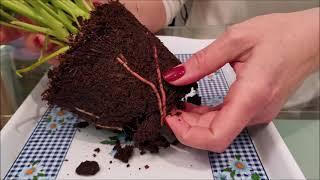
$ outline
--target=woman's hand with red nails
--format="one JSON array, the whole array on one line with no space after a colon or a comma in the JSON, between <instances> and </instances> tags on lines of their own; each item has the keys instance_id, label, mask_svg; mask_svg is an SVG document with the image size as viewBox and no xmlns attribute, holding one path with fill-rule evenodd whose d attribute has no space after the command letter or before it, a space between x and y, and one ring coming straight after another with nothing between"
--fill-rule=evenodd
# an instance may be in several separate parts
<instances>
[{"instance_id":1,"label":"woman's hand with red nails","mask_svg":"<svg viewBox=\"0 0 320 180\"><path fill-rule=\"evenodd\" d=\"M192 56L190 60L183 64L168 71L163 74L165 80L174 85L184 85L192 83L217 70L228 62L234 68L236 75L236 81L232 84L228 93L220 109L214 110L207 107L195 106L191 107L188 105L186 110L176 115L167 117L166 121L181 143L193 147L218 152L224 151L235 138L246 126L270 122L278 113L283 105L291 94L296 90L306 77L313 72L319 70L319 8L299 12L283 14L274 14L257 17L233 26L209 46Z\"/></svg>"}]
</instances>

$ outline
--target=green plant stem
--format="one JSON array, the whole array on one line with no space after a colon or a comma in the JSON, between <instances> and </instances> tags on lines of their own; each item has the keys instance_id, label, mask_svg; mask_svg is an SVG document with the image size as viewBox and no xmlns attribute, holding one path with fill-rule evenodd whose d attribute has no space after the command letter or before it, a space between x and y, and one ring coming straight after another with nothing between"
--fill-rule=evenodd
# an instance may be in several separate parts
<instances>
[{"instance_id":1,"label":"green plant stem","mask_svg":"<svg viewBox=\"0 0 320 180\"><path fill-rule=\"evenodd\" d=\"M13 21L18 20L12 16L8 13L1 9L0 10L0 15L10 21Z\"/></svg>"},{"instance_id":2,"label":"green plant stem","mask_svg":"<svg viewBox=\"0 0 320 180\"><path fill-rule=\"evenodd\" d=\"M73 21L73 18L69 17L66 13L65 15L65 12L59 9L57 9L57 14L61 20L61 21L65 23L65 25L72 34L74 34L78 33L78 29L74 26L72 25Z\"/></svg>"},{"instance_id":3,"label":"green plant stem","mask_svg":"<svg viewBox=\"0 0 320 180\"><path fill-rule=\"evenodd\" d=\"M58 39L63 40L67 38L70 34L64 29L62 24L51 16L44 10L38 6L33 2L37 2L32 0L27 2L23 0L0 0L0 5L4 6L4 7L9 9L26 17L38 22L39 23L46 26L50 27L54 32L49 35L53 35ZM27 3L28 2L32 5L36 7L34 8ZM22 25L26 25L28 23L26 23Z\"/></svg>"},{"instance_id":4,"label":"green plant stem","mask_svg":"<svg viewBox=\"0 0 320 180\"><path fill-rule=\"evenodd\" d=\"M62 54L68 50L69 50L70 47L68 46L64 47L63 47L56 51L45 57L43 57L39 60L30 66L27 67L22 69L17 70L16 73L19 77L22 77L21 73L23 73L31 71L42 64L51 59L61 54Z\"/></svg>"},{"instance_id":5,"label":"green plant stem","mask_svg":"<svg viewBox=\"0 0 320 180\"><path fill-rule=\"evenodd\" d=\"M17 29L29 32L33 32L35 33L39 32L39 30L43 31L43 32L47 33L47 29L48 31L49 29L41 27L37 27L37 30L36 30L33 28L26 27L24 26L20 26L13 24L8 23L3 21L0 21L0 24L4 26ZM11 21L14 22L19 22L17 21Z\"/></svg>"},{"instance_id":6,"label":"green plant stem","mask_svg":"<svg viewBox=\"0 0 320 180\"><path fill-rule=\"evenodd\" d=\"M53 8L51 5L50 7L48 3L45 3L41 1L37 1L37 3L51 15L60 21L70 32L74 34L78 32L77 28L75 28L69 20L62 17L51 8Z\"/></svg>"},{"instance_id":7,"label":"green plant stem","mask_svg":"<svg viewBox=\"0 0 320 180\"><path fill-rule=\"evenodd\" d=\"M86 0L75 0L75 2L77 5L79 7L83 10L87 12L88 14L91 10L92 12L92 9L89 4L88 4Z\"/></svg>"},{"instance_id":8,"label":"green plant stem","mask_svg":"<svg viewBox=\"0 0 320 180\"><path fill-rule=\"evenodd\" d=\"M46 24L44 25L48 27L49 27L55 32L56 36L58 36L57 38L61 39L66 38L69 36L69 32L65 29L63 23L61 22L49 13L46 9L42 7L39 0L28 0L27 2L33 9L44 21L45 18L45 21L40 23Z\"/></svg>"},{"instance_id":9,"label":"green plant stem","mask_svg":"<svg viewBox=\"0 0 320 180\"><path fill-rule=\"evenodd\" d=\"M79 7L71 1L69 0L59 0L61 1L66 5L73 9L78 16L76 17L80 16L84 17L86 19L90 18L89 17L89 13L84 11Z\"/></svg>"},{"instance_id":10,"label":"green plant stem","mask_svg":"<svg viewBox=\"0 0 320 180\"><path fill-rule=\"evenodd\" d=\"M60 41L59 41L49 38L48 40L49 42L57 45L63 47L64 46L68 46L66 44Z\"/></svg>"},{"instance_id":11,"label":"green plant stem","mask_svg":"<svg viewBox=\"0 0 320 180\"><path fill-rule=\"evenodd\" d=\"M79 16L89 17L89 14L84 12L85 11L81 11L85 13L83 14L79 13L81 14L78 13L80 12L75 9L72 9L72 7L68 6L69 5L64 2L65 1L59 0L51 0L51 3L59 9L61 9L65 11L70 14L73 18L77 18Z\"/></svg>"},{"instance_id":12,"label":"green plant stem","mask_svg":"<svg viewBox=\"0 0 320 180\"><path fill-rule=\"evenodd\" d=\"M92 0L84 0L88 2L88 5L91 7L92 11L95 7Z\"/></svg>"},{"instance_id":13,"label":"green plant stem","mask_svg":"<svg viewBox=\"0 0 320 180\"><path fill-rule=\"evenodd\" d=\"M20 1L4 0L0 0L0 5L13 11L33 20L35 20L41 22L43 21L40 16L37 15L33 10L33 9L27 6L23 3L16 3Z\"/></svg>"},{"instance_id":14,"label":"green plant stem","mask_svg":"<svg viewBox=\"0 0 320 180\"><path fill-rule=\"evenodd\" d=\"M76 22L77 26L80 27L80 25L77 19L78 15L77 16L76 12L73 11L72 8L69 7L63 3L61 2L63 1L57 0L51 0L51 2L57 9L61 9L66 12L72 17L74 22Z\"/></svg>"},{"instance_id":15,"label":"green plant stem","mask_svg":"<svg viewBox=\"0 0 320 180\"><path fill-rule=\"evenodd\" d=\"M45 35L47 34L53 36L61 41L68 42L67 37L63 38L65 37L60 37L60 35L57 35L55 31L54 31L49 28L42 27L35 25L34 25L20 21L12 21L11 23L12 25L16 25L21 27L25 30L32 32L37 32L41 33Z\"/></svg>"},{"instance_id":16,"label":"green plant stem","mask_svg":"<svg viewBox=\"0 0 320 180\"><path fill-rule=\"evenodd\" d=\"M32 32L37 32L35 31L31 30L23 28L23 27L18 26L2 21L0 21L0 25L1 25L12 28L18 29L23 31Z\"/></svg>"}]
</instances>

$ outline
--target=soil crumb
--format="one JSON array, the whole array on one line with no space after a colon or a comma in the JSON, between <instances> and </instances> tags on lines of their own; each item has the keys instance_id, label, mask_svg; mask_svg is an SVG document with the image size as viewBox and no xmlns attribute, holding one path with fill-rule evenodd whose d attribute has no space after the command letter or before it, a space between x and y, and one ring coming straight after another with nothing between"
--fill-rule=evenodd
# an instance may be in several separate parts
<instances>
[{"instance_id":1,"label":"soil crumb","mask_svg":"<svg viewBox=\"0 0 320 180\"><path fill-rule=\"evenodd\" d=\"M87 176L95 175L100 169L99 164L95 161L84 161L86 162L81 162L79 166L76 168L76 172L78 175Z\"/></svg>"}]
</instances>

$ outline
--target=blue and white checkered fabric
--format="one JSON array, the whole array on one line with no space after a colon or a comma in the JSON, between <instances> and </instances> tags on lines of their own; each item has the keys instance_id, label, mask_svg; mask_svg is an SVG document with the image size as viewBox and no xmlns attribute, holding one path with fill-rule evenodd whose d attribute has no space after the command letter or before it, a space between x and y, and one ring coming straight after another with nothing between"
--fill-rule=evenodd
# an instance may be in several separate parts
<instances>
[{"instance_id":1,"label":"blue and white checkered fabric","mask_svg":"<svg viewBox=\"0 0 320 180\"><path fill-rule=\"evenodd\" d=\"M78 121L77 117L68 112L61 113L61 109L57 107L48 109L39 122L7 174L5 179L34 179L33 175L40 179L55 179L63 162L74 136L76 129L73 125ZM251 178L250 174L257 173L261 179L268 179L255 148L246 129L237 138L229 148L224 153L218 154L210 152L208 155L213 175L217 180L222 178L214 174L220 173L228 169L232 172L232 163L236 158L241 163L249 167L249 173L248 172L244 174L236 172L233 179L247 179ZM206 105L216 105L221 103L228 90L228 86L222 70L220 70L215 73L210 75L199 81L199 87L198 92L202 99L202 103ZM22 173L31 168L29 167L40 168L42 170L31 176L25 175ZM191 55L188 54L181 54L176 56L183 62Z\"/></svg>"},{"instance_id":2,"label":"blue and white checkered fabric","mask_svg":"<svg viewBox=\"0 0 320 180\"><path fill-rule=\"evenodd\" d=\"M75 133L75 129L74 125L78 120L77 116L68 117L67 116L62 126L60 124L57 133L53 132L49 132L48 127L51 124L48 121L52 119L52 113L56 108L49 108L45 114L42 117L20 153L4 179L16 179L29 178L21 176L21 171L27 167L33 162L39 161L43 171L46 177L45 179L54 179L57 175L66 155Z\"/></svg>"},{"instance_id":3,"label":"blue and white checkered fabric","mask_svg":"<svg viewBox=\"0 0 320 180\"><path fill-rule=\"evenodd\" d=\"M257 153L250 137L247 130L244 130L235 140L229 148L225 152L220 154L216 153L209 152L209 159L211 166L213 174L217 173L222 172L227 168L231 168L231 163L237 156L241 157L241 161L246 162L250 168L250 172L246 174L236 174L234 178L243 179L251 179L250 174L257 173L261 179L268 179L267 175L265 171ZM213 106L221 103L229 88L223 71L221 69L216 72L204 78L198 82L199 86L198 92L202 100L202 104L209 105ZM189 54L178 54L177 57L183 62L192 55Z\"/></svg>"}]
</instances>

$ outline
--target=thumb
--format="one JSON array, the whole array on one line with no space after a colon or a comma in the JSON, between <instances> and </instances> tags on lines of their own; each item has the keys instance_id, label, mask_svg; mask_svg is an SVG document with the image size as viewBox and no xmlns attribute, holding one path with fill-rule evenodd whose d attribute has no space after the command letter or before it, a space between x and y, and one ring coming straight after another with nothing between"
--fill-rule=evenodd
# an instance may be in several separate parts
<instances>
[{"instance_id":1,"label":"thumb","mask_svg":"<svg viewBox=\"0 0 320 180\"><path fill-rule=\"evenodd\" d=\"M233 35L236 34L241 34L239 33L233 33L233 31L226 31L222 36L205 48L196 53L185 63L172 68L167 71L163 73L164 80L171 84L176 85L185 85L190 84L199 80L205 76L217 70L227 63L230 62L238 56L253 46L245 37L241 35Z\"/></svg>"}]
</instances>

